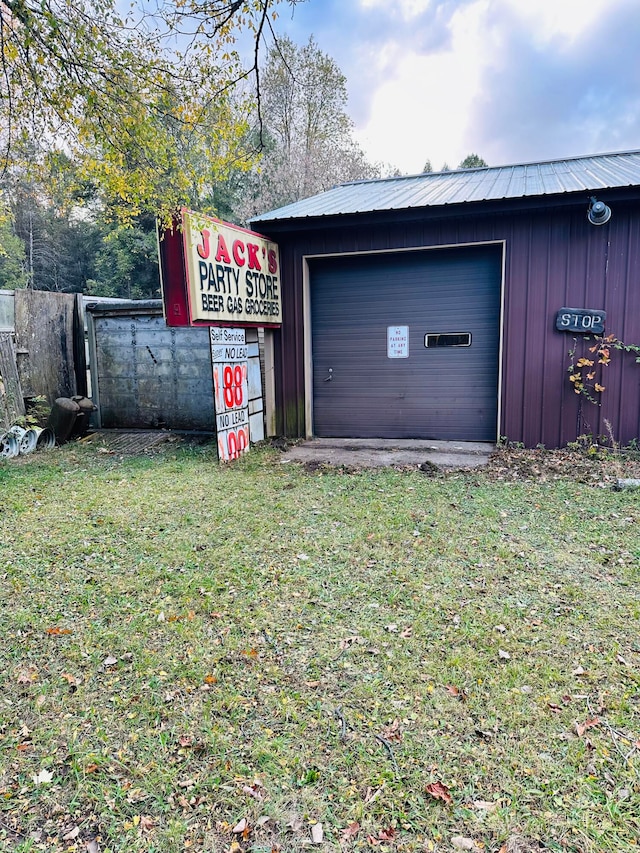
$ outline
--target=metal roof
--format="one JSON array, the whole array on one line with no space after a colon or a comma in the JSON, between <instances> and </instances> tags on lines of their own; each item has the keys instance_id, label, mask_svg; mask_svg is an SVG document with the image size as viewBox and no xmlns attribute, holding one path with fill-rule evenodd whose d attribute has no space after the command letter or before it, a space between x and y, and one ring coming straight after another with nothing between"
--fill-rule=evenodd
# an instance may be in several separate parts
<instances>
[{"instance_id":1,"label":"metal roof","mask_svg":"<svg viewBox=\"0 0 640 853\"><path fill-rule=\"evenodd\" d=\"M256 224L286 220L390 210L399 210L486 201L565 194L583 191L594 192L612 188L640 186L640 150L499 167L486 167L353 182L337 186L327 191L256 217L251 221Z\"/></svg>"}]
</instances>

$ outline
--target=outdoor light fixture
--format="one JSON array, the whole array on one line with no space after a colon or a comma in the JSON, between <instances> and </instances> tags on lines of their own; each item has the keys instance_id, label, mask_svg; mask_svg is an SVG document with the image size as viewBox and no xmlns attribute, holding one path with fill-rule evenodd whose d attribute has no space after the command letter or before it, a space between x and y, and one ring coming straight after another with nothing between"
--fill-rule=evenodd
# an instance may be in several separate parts
<instances>
[{"instance_id":1,"label":"outdoor light fixture","mask_svg":"<svg viewBox=\"0 0 640 853\"><path fill-rule=\"evenodd\" d=\"M591 196L587 216L589 222L593 225L602 225L606 223L610 220L612 213L610 208L603 202L597 200L595 196Z\"/></svg>"}]
</instances>

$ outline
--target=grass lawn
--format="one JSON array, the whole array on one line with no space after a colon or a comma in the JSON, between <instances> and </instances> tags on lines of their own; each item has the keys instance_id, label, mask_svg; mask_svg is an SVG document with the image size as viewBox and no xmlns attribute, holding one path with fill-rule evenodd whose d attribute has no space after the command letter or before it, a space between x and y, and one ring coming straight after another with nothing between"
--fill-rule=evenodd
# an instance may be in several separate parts
<instances>
[{"instance_id":1,"label":"grass lawn","mask_svg":"<svg viewBox=\"0 0 640 853\"><path fill-rule=\"evenodd\" d=\"M231 466L219 467L209 449L166 450L149 457L121 458L78 445L0 464L0 849L15 851L155 851L396 851L637 851L640 836L640 492L598 487L605 461L588 461L591 477L541 473L544 450L522 455L518 476L496 475L496 469L431 478L414 471L306 471L267 447Z\"/></svg>"}]
</instances>

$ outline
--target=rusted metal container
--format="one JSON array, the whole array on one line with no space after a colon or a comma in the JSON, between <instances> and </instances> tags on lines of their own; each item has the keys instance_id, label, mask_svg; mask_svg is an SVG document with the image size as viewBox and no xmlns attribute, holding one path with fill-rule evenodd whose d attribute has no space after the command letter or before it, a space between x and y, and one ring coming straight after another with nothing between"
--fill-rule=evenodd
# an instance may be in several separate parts
<instances>
[{"instance_id":1,"label":"rusted metal container","mask_svg":"<svg viewBox=\"0 0 640 853\"><path fill-rule=\"evenodd\" d=\"M82 436L86 434L89 428L91 415L98 409L91 399L84 396L75 396L70 398L79 405L79 410L72 429L72 437Z\"/></svg>"},{"instance_id":2,"label":"rusted metal container","mask_svg":"<svg viewBox=\"0 0 640 853\"><path fill-rule=\"evenodd\" d=\"M69 398L60 397L55 400L50 413L47 423L47 427L53 430L58 444L63 444L69 439L72 433L76 419L80 411L80 407L76 401Z\"/></svg>"}]
</instances>

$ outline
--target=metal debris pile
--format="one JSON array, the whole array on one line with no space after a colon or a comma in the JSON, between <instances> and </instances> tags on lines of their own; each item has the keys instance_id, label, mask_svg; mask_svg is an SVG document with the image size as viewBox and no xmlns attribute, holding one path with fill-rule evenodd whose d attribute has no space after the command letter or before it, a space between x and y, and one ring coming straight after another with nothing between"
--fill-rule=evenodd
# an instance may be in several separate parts
<instances>
[{"instance_id":1,"label":"metal debris pile","mask_svg":"<svg viewBox=\"0 0 640 853\"><path fill-rule=\"evenodd\" d=\"M5 432L0 431L0 458L11 458L31 453L37 450L48 450L56 446L55 432L49 427L42 428L36 427L25 428L19 425L15 425Z\"/></svg>"}]
</instances>

